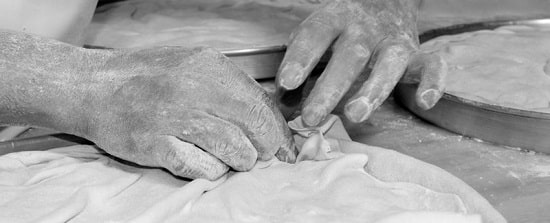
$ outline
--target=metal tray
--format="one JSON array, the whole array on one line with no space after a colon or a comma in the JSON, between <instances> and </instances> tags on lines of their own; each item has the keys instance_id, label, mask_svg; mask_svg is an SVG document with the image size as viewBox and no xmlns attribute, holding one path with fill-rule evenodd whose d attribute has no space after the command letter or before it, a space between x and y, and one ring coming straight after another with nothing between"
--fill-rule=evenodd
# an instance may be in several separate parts
<instances>
[{"instance_id":1,"label":"metal tray","mask_svg":"<svg viewBox=\"0 0 550 223\"><path fill-rule=\"evenodd\" d=\"M283 60L286 49L286 45L278 45L276 46L269 46L243 49L225 50L220 51L229 58L246 73L255 79L273 78L276 74L279 66ZM108 47L89 45L84 45L84 48L95 49L113 49Z\"/></svg>"},{"instance_id":2,"label":"metal tray","mask_svg":"<svg viewBox=\"0 0 550 223\"><path fill-rule=\"evenodd\" d=\"M417 106L415 100L415 92L418 85L399 83L395 91L396 99L408 109L422 118L438 126L459 134L510 147L518 147L522 149L532 150L545 153L550 153L550 113L531 111L499 106L466 99L451 94L445 93L440 101L431 110L424 110ZM527 25L550 24L550 19L534 19L530 20L500 21L459 25L428 31L420 35L421 43L439 36L456 34L485 29L493 29L505 25Z\"/></svg>"},{"instance_id":3,"label":"metal tray","mask_svg":"<svg viewBox=\"0 0 550 223\"><path fill-rule=\"evenodd\" d=\"M238 66L249 75L255 79L273 78L275 76L284 56L286 49L285 42L283 42L257 46L244 47L239 49L218 49L228 57ZM101 0L99 5L104 5L117 4L126 0ZM102 46L84 45L85 48L106 49L110 48Z\"/></svg>"},{"instance_id":4,"label":"metal tray","mask_svg":"<svg viewBox=\"0 0 550 223\"><path fill-rule=\"evenodd\" d=\"M282 45L278 46L274 46L259 48L255 48L234 50L220 51L229 58L246 73L255 79L260 79L271 78L275 77L278 69L283 59L286 50L286 46Z\"/></svg>"}]
</instances>

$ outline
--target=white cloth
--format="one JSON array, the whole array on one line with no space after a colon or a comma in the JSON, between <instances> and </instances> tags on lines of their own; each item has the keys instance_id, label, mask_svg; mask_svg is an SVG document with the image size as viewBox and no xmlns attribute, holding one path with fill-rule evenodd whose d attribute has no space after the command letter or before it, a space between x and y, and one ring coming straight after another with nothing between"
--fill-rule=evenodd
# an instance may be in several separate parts
<instances>
[{"instance_id":1,"label":"white cloth","mask_svg":"<svg viewBox=\"0 0 550 223\"><path fill-rule=\"evenodd\" d=\"M90 146L74 146L55 150L12 153L0 157L0 222L119 222L123 221L142 222L348 222L364 222L368 219L372 222L403 213L418 213L433 217L440 213L433 213L429 211L467 213L464 205L458 196L451 194L439 193L418 185L409 183L386 183L378 180L366 173L364 167L368 159L364 154L347 155L330 161L304 161L294 165L277 161L260 163L250 172L236 173L216 181L196 180L190 182L177 178L162 170L150 168L142 168L121 163ZM464 222L479 222L479 216L465 216L450 214Z\"/></svg>"},{"instance_id":2,"label":"white cloth","mask_svg":"<svg viewBox=\"0 0 550 223\"><path fill-rule=\"evenodd\" d=\"M295 138L300 147L300 162L293 164L278 161L260 162L249 172L230 173L216 181L180 179L160 169L142 167L114 158L91 146L76 146L45 151L21 152L0 156L0 222L200 222L377 222L381 223L404 222L430 222L467 223L481 222L480 214L494 222L500 222L501 216L480 196L459 180L434 167L411 158L381 149L351 142L340 120L334 115L317 128L305 127L299 118L288 124L296 133ZM414 173L397 173L394 167L401 165ZM388 162L395 162L394 166L385 166ZM389 180L385 183L374 176ZM431 182L434 177L442 182ZM374 161L369 161L371 154Z\"/></svg>"}]
</instances>

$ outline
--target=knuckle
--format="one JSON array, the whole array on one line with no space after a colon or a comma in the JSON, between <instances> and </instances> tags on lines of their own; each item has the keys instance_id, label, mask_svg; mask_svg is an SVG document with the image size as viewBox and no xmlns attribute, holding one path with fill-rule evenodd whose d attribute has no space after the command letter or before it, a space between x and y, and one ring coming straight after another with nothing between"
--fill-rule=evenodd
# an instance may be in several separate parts
<instances>
[{"instance_id":1,"label":"knuckle","mask_svg":"<svg viewBox=\"0 0 550 223\"><path fill-rule=\"evenodd\" d=\"M275 153L275 149L279 147L280 141L285 132L284 118L280 115L271 111L267 106L260 104L250 109L249 114L248 132L244 132L249 136L248 138L255 146L249 145L257 151L257 156L261 159L267 159Z\"/></svg>"},{"instance_id":2,"label":"knuckle","mask_svg":"<svg viewBox=\"0 0 550 223\"><path fill-rule=\"evenodd\" d=\"M260 104L254 104L256 105L252 105L248 110L248 114L247 116L249 119L249 123L252 128L251 130L253 131L260 136L266 135L269 128L268 119L268 118L272 116L271 112L266 105Z\"/></svg>"},{"instance_id":3,"label":"knuckle","mask_svg":"<svg viewBox=\"0 0 550 223\"><path fill-rule=\"evenodd\" d=\"M369 38L369 34L366 33L363 28L356 26L349 26L346 30L343 36L342 45L348 49L346 50L351 53L354 58L361 60L365 60L370 58L371 52L370 46L375 44L369 39L376 39L376 35Z\"/></svg>"},{"instance_id":4,"label":"knuckle","mask_svg":"<svg viewBox=\"0 0 550 223\"><path fill-rule=\"evenodd\" d=\"M227 139L227 141L221 141L215 144L216 149L215 156L228 165L239 171L246 170L250 169L254 163L256 159L256 155L254 152L253 147L251 143L249 143L248 138L242 134L237 135Z\"/></svg>"},{"instance_id":5,"label":"knuckle","mask_svg":"<svg viewBox=\"0 0 550 223\"><path fill-rule=\"evenodd\" d=\"M348 25L348 26L345 31L345 35L348 39L357 40L365 40L369 37L366 31L365 25L360 23L355 23Z\"/></svg>"},{"instance_id":6,"label":"knuckle","mask_svg":"<svg viewBox=\"0 0 550 223\"><path fill-rule=\"evenodd\" d=\"M221 160L225 162L232 160L237 154L238 152L238 148L240 148L239 144L236 144L239 142L231 142L219 141L214 144L214 152L217 157Z\"/></svg>"},{"instance_id":7,"label":"knuckle","mask_svg":"<svg viewBox=\"0 0 550 223\"><path fill-rule=\"evenodd\" d=\"M318 29L327 30L332 28L334 26L328 21L326 20L327 16L323 14L318 14L318 15L311 17L307 20L306 21L304 24L305 27L313 29L313 28Z\"/></svg>"},{"instance_id":8,"label":"knuckle","mask_svg":"<svg viewBox=\"0 0 550 223\"><path fill-rule=\"evenodd\" d=\"M347 91L349 89L345 86L349 86L353 81L348 79L346 80L343 81L345 82L341 85L346 85L344 86L338 86L331 89L333 90L328 92L330 93L326 96L325 102L326 101L330 104L334 104L338 102Z\"/></svg>"},{"instance_id":9,"label":"knuckle","mask_svg":"<svg viewBox=\"0 0 550 223\"><path fill-rule=\"evenodd\" d=\"M361 61L364 61L369 59L371 54L371 50L364 44L358 43L350 47L352 49L350 50L354 57Z\"/></svg>"},{"instance_id":10,"label":"knuckle","mask_svg":"<svg viewBox=\"0 0 550 223\"><path fill-rule=\"evenodd\" d=\"M384 56L388 56L397 62L399 60L401 60L408 59L408 55L410 55L411 51L407 46L402 44L398 42L393 42L393 40L391 44L390 42L383 50L384 52Z\"/></svg>"},{"instance_id":11,"label":"knuckle","mask_svg":"<svg viewBox=\"0 0 550 223\"><path fill-rule=\"evenodd\" d=\"M406 45L401 44L401 42L394 40L392 41L390 41L390 43L386 49L387 49L388 53L397 54L401 53L408 50L407 49L405 46Z\"/></svg>"},{"instance_id":12,"label":"knuckle","mask_svg":"<svg viewBox=\"0 0 550 223\"><path fill-rule=\"evenodd\" d=\"M292 69L285 71L287 71L286 75L295 77L306 74L302 72L308 67L314 64L322 55L320 51L323 49L318 48L314 48L313 44L310 43L311 39L305 38L299 38L294 40L293 40L289 47L286 55L283 64ZM289 65L295 66L291 68Z\"/></svg>"},{"instance_id":13,"label":"knuckle","mask_svg":"<svg viewBox=\"0 0 550 223\"><path fill-rule=\"evenodd\" d=\"M198 171L194 171L190 168L183 162L179 162L177 163L172 163L171 165L171 169L173 173L182 176L190 177L193 176L198 175L196 172Z\"/></svg>"},{"instance_id":14,"label":"knuckle","mask_svg":"<svg viewBox=\"0 0 550 223\"><path fill-rule=\"evenodd\" d=\"M179 176L186 177L194 179L199 178L204 178L212 180L216 179L228 170L228 167L214 163L210 162L201 156L191 157L187 158L178 156L180 154L174 150L169 150L172 152L168 152L166 156L171 161L169 161L167 169L174 174Z\"/></svg>"},{"instance_id":15,"label":"knuckle","mask_svg":"<svg viewBox=\"0 0 550 223\"><path fill-rule=\"evenodd\" d=\"M338 27L338 25L341 19L337 16L331 11L327 11L319 11L315 12L300 24L300 29L302 30L306 30L309 32L326 32L332 30L333 30Z\"/></svg>"},{"instance_id":16,"label":"knuckle","mask_svg":"<svg viewBox=\"0 0 550 223\"><path fill-rule=\"evenodd\" d=\"M334 87L327 88L324 92L317 95L307 102L306 104L308 108L314 108L320 112L325 113L329 113L329 107L331 107L341 100L342 95L348 90L343 88L345 87L339 86L332 86ZM342 83L345 84L347 83Z\"/></svg>"},{"instance_id":17,"label":"knuckle","mask_svg":"<svg viewBox=\"0 0 550 223\"><path fill-rule=\"evenodd\" d=\"M185 159L179 156L178 151L174 149L170 149L165 153L164 158L165 164L169 170L170 170L175 174L182 176L190 177L191 176L197 175L197 171L193 171L188 165Z\"/></svg>"}]
</instances>

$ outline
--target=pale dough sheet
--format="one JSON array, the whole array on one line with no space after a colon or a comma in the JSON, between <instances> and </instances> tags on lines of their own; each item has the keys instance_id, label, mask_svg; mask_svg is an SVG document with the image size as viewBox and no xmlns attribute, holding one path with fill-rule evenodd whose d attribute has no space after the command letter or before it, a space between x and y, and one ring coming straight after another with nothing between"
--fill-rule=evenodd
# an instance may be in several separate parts
<instances>
[{"instance_id":1,"label":"pale dough sheet","mask_svg":"<svg viewBox=\"0 0 550 223\"><path fill-rule=\"evenodd\" d=\"M467 213L465 206L457 195L437 192L413 183L388 183L380 181L365 172L364 166L368 161L368 156L361 154L348 155L329 161L305 161L295 165L277 161L260 163L251 172L233 173L229 177L212 182L204 180L187 181L175 178L162 170L130 166L114 160L90 146L76 146L46 151L22 152L0 156L0 222L66 222L117 222L124 221L147 222L353 222L373 222L389 217L395 218L404 214L441 220L456 219L448 222L480 222L479 216L464 216L456 213Z\"/></svg>"},{"instance_id":2,"label":"pale dough sheet","mask_svg":"<svg viewBox=\"0 0 550 223\"><path fill-rule=\"evenodd\" d=\"M506 26L493 30L486 30L455 35L439 37L422 44L421 49L426 52L435 53L440 55L448 62L449 72L446 92L462 97L491 104L527 110L550 112L550 25L537 25L535 26Z\"/></svg>"},{"instance_id":3,"label":"pale dough sheet","mask_svg":"<svg viewBox=\"0 0 550 223\"><path fill-rule=\"evenodd\" d=\"M227 48L227 44L234 44L238 47L248 48L252 45L281 45L286 43L288 36L297 25L311 13L318 8L331 0L128 0L135 3L114 4L118 7L107 6L98 10L90 28L87 33L87 44L101 46L105 46L119 48L148 46L155 45L211 45L216 47ZM432 29L458 24L509 19L541 18L550 16L550 5L547 1L535 0L424 0L420 7L418 28L420 33Z\"/></svg>"},{"instance_id":4,"label":"pale dough sheet","mask_svg":"<svg viewBox=\"0 0 550 223\"><path fill-rule=\"evenodd\" d=\"M482 218L487 222L505 222L501 215L482 197L460 180L438 168L406 156L380 148L372 147L350 141L341 121L337 116L331 116L319 127L305 127L299 117L289 123L300 149L300 163L291 164L273 160L259 163L249 172L231 172L218 180L210 181L201 179L192 181L177 178L161 169L140 167L113 158L91 146L76 146L43 151L11 153L0 157L0 222L182 222L376 222L380 223L415 222L479 223Z\"/></svg>"},{"instance_id":5,"label":"pale dough sheet","mask_svg":"<svg viewBox=\"0 0 550 223\"><path fill-rule=\"evenodd\" d=\"M304 9L312 7L308 4L297 2L293 4L270 1L232 0L157 0L133 0L131 1L107 5L97 10L86 33L85 44L115 48L145 47L154 46L185 46L189 47L208 46L223 50L273 46L284 45L293 29L308 15L310 10Z\"/></svg>"}]
</instances>

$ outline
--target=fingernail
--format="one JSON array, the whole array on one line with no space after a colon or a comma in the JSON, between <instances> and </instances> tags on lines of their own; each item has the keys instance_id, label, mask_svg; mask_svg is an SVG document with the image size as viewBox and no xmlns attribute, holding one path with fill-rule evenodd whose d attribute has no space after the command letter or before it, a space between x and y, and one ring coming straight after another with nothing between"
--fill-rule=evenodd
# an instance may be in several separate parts
<instances>
[{"instance_id":1,"label":"fingernail","mask_svg":"<svg viewBox=\"0 0 550 223\"><path fill-rule=\"evenodd\" d=\"M281 146L275 155L280 161L282 161L290 163L295 163L296 159L296 154L297 152L294 143L289 144L291 145L285 145Z\"/></svg>"},{"instance_id":2,"label":"fingernail","mask_svg":"<svg viewBox=\"0 0 550 223\"><path fill-rule=\"evenodd\" d=\"M295 89L299 86L299 82L301 74L302 70L303 72L303 67L297 63L287 63L281 70L281 74L285 73L285 77L281 78L279 82L280 86L286 90L291 90Z\"/></svg>"},{"instance_id":3,"label":"fingernail","mask_svg":"<svg viewBox=\"0 0 550 223\"><path fill-rule=\"evenodd\" d=\"M441 96L441 92L437 90L433 89L429 89L420 94L419 106L424 109L429 109L434 106L437 101Z\"/></svg>"},{"instance_id":4,"label":"fingernail","mask_svg":"<svg viewBox=\"0 0 550 223\"><path fill-rule=\"evenodd\" d=\"M325 116L325 110L319 106L306 106L302 114L302 119L304 123L308 126L317 126L322 120Z\"/></svg>"},{"instance_id":5,"label":"fingernail","mask_svg":"<svg viewBox=\"0 0 550 223\"><path fill-rule=\"evenodd\" d=\"M345 107L345 111L347 116L350 121L357 123L364 121L369 117L372 111L372 106L368 102L366 98L362 97L359 98L354 100L348 103Z\"/></svg>"}]
</instances>

